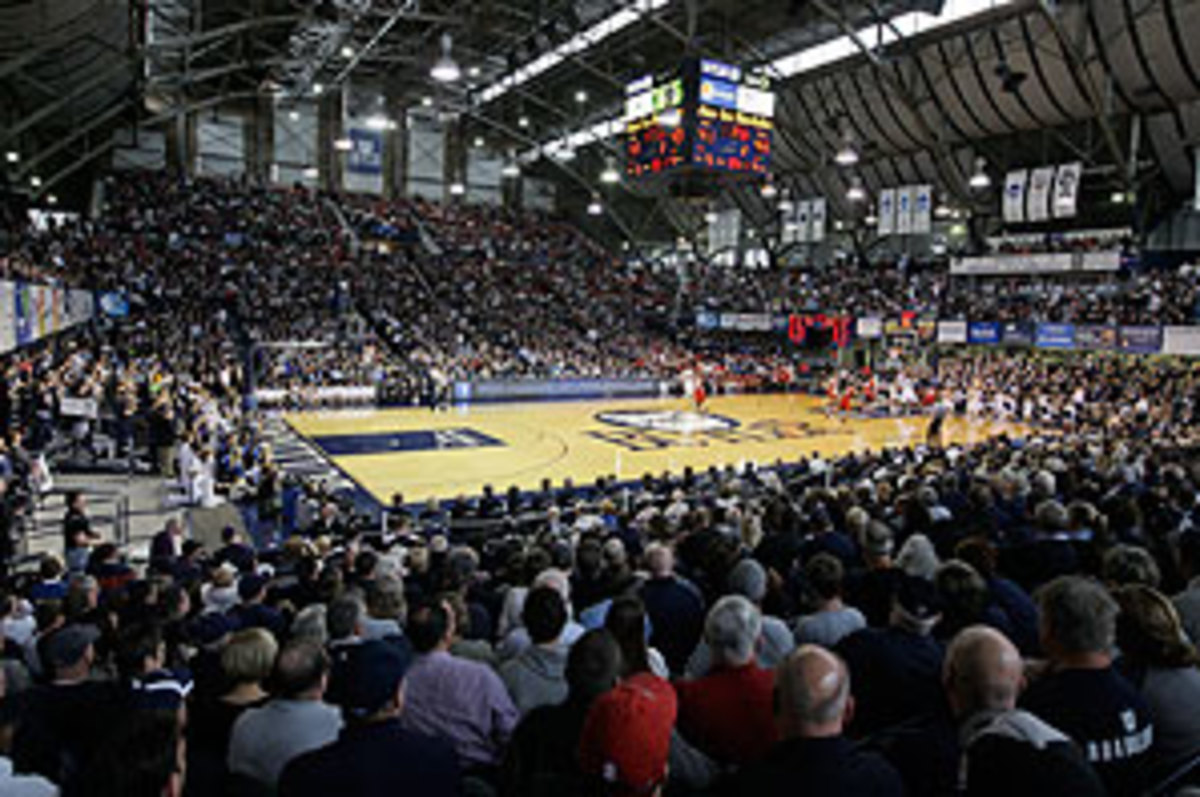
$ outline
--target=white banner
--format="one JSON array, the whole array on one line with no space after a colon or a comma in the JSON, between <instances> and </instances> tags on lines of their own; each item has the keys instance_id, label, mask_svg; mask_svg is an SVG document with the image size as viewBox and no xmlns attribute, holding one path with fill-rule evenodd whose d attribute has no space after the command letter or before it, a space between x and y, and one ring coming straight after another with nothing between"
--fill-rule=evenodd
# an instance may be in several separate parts
<instances>
[{"instance_id":1,"label":"white banner","mask_svg":"<svg viewBox=\"0 0 1200 797\"><path fill-rule=\"evenodd\" d=\"M98 417L98 405L96 400L90 398L64 397L60 399L60 414L65 417L82 418L87 418L94 419Z\"/></svg>"},{"instance_id":2,"label":"white banner","mask_svg":"<svg viewBox=\"0 0 1200 797\"><path fill-rule=\"evenodd\" d=\"M796 228L796 240L801 243L808 243L811 239L811 229L812 207L811 201L806 200L797 203L796 208L796 216L795 220Z\"/></svg>"},{"instance_id":3,"label":"white banner","mask_svg":"<svg viewBox=\"0 0 1200 797\"><path fill-rule=\"evenodd\" d=\"M896 189L885 189L880 191L877 217L878 221L877 231L880 237L894 235L896 228Z\"/></svg>"},{"instance_id":4,"label":"white banner","mask_svg":"<svg viewBox=\"0 0 1200 797\"><path fill-rule=\"evenodd\" d=\"M1028 222L1042 222L1050 219L1050 203L1056 169L1055 167L1045 167L1034 170L1031 174L1028 197L1027 218Z\"/></svg>"},{"instance_id":5,"label":"white banner","mask_svg":"<svg viewBox=\"0 0 1200 797\"><path fill-rule=\"evenodd\" d=\"M1169 326L1164 328L1163 354L1193 356L1200 355L1200 326Z\"/></svg>"},{"instance_id":6,"label":"white banner","mask_svg":"<svg viewBox=\"0 0 1200 797\"><path fill-rule=\"evenodd\" d=\"M939 343L956 344L966 344L968 340L968 325L966 321L939 321L937 331L937 339Z\"/></svg>"},{"instance_id":7,"label":"white banner","mask_svg":"<svg viewBox=\"0 0 1200 797\"><path fill-rule=\"evenodd\" d=\"M773 318L770 314L725 313L720 315L720 328L724 330L741 331L763 331L768 332L773 329Z\"/></svg>"},{"instance_id":8,"label":"white banner","mask_svg":"<svg viewBox=\"0 0 1200 797\"><path fill-rule=\"evenodd\" d=\"M820 243L825 239L827 218L827 207L825 198L818 198L811 201L810 206L810 240L814 243Z\"/></svg>"},{"instance_id":9,"label":"white banner","mask_svg":"<svg viewBox=\"0 0 1200 797\"><path fill-rule=\"evenodd\" d=\"M16 328L14 284L4 280L0 285L0 352L6 352L16 348Z\"/></svg>"},{"instance_id":10,"label":"white banner","mask_svg":"<svg viewBox=\"0 0 1200 797\"><path fill-rule=\"evenodd\" d=\"M914 220L913 215L916 196L916 190L912 187L901 187L897 192L896 235L908 235L912 233Z\"/></svg>"},{"instance_id":11,"label":"white banner","mask_svg":"<svg viewBox=\"0 0 1200 797\"><path fill-rule=\"evenodd\" d=\"M740 211L736 209L729 209L715 214L709 226L708 236L709 252L714 253L727 249L736 249L739 243L740 233Z\"/></svg>"},{"instance_id":12,"label":"white banner","mask_svg":"<svg viewBox=\"0 0 1200 797\"><path fill-rule=\"evenodd\" d=\"M1055 218L1073 218L1077 213L1078 198L1083 172L1083 166L1082 161L1060 165L1057 171L1054 187L1053 213Z\"/></svg>"},{"instance_id":13,"label":"white banner","mask_svg":"<svg viewBox=\"0 0 1200 797\"><path fill-rule=\"evenodd\" d=\"M861 317L856 320L856 336L865 339L876 339L883 337L883 319L875 317Z\"/></svg>"},{"instance_id":14,"label":"white banner","mask_svg":"<svg viewBox=\"0 0 1200 797\"><path fill-rule=\"evenodd\" d=\"M913 190L915 194L912 227L912 234L924 235L932 234L933 204L933 185L918 185Z\"/></svg>"},{"instance_id":15,"label":"white banner","mask_svg":"<svg viewBox=\"0 0 1200 797\"><path fill-rule=\"evenodd\" d=\"M1052 253L1004 255L1000 254L956 259L951 261L951 274L967 276L998 275L1025 275L1078 272L1114 272L1120 269L1121 257L1120 252L1077 252L1073 253Z\"/></svg>"},{"instance_id":16,"label":"white banner","mask_svg":"<svg viewBox=\"0 0 1200 797\"><path fill-rule=\"evenodd\" d=\"M1003 204L1003 218L1005 223L1021 223L1025 221L1026 190L1029 177L1029 170L1019 170L1008 173L1006 177Z\"/></svg>"}]
</instances>

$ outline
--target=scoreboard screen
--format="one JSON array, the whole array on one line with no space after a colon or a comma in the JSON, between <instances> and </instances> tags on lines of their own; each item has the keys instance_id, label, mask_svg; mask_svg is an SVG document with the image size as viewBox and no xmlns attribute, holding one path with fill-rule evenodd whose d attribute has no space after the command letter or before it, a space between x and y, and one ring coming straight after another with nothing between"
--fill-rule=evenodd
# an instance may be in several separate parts
<instances>
[{"instance_id":1,"label":"scoreboard screen","mask_svg":"<svg viewBox=\"0 0 1200 797\"><path fill-rule=\"evenodd\" d=\"M679 76L657 82L649 75L627 86L626 113L626 173L633 177L687 170L766 175L770 167L775 96L766 77L746 72L739 67L707 59L695 59L685 64Z\"/></svg>"}]
</instances>

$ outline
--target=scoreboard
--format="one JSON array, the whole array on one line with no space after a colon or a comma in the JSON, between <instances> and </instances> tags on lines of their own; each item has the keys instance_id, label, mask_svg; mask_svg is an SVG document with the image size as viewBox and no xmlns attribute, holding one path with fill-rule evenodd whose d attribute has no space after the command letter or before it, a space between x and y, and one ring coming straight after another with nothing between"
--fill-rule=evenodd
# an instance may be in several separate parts
<instances>
[{"instance_id":1,"label":"scoreboard","mask_svg":"<svg viewBox=\"0 0 1200 797\"><path fill-rule=\"evenodd\" d=\"M626 171L631 178L687 171L720 172L766 176L770 168L775 97L766 76L746 72L739 67L708 59L697 59L686 62L680 74L658 82L648 75L628 85L626 95Z\"/></svg>"}]
</instances>

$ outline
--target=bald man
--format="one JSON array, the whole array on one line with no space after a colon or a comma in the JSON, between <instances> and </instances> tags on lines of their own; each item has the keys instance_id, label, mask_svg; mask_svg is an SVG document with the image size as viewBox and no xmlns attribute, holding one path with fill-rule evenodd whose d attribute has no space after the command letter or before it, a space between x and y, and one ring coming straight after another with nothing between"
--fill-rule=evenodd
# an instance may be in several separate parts
<instances>
[{"instance_id":1,"label":"bald man","mask_svg":"<svg viewBox=\"0 0 1200 797\"><path fill-rule=\"evenodd\" d=\"M948 649L943 669L943 682L949 705L958 725L963 759L959 768L960 790L971 797L987 797L991 795L1078 795L1102 797L1106 789L1077 746L1067 736L1030 713L1015 708L1024 681L1024 664L1016 647L1002 633L985 626L971 626L958 634Z\"/></svg>"},{"instance_id":2,"label":"bald man","mask_svg":"<svg viewBox=\"0 0 1200 797\"><path fill-rule=\"evenodd\" d=\"M849 672L840 657L816 645L803 645L789 655L776 671L775 718L780 740L763 763L745 771L731 794L790 795L801 793L807 797L851 797L855 795L889 796L905 794L902 782L895 769L880 756L859 749L842 734L853 711Z\"/></svg>"}]
</instances>

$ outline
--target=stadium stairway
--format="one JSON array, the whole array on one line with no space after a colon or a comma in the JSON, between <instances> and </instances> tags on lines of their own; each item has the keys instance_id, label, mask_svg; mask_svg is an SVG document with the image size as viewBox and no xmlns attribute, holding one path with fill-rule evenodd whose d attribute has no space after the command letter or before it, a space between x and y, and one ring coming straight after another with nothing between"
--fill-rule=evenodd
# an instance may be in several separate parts
<instances>
[{"instance_id":1,"label":"stadium stairway","mask_svg":"<svg viewBox=\"0 0 1200 797\"><path fill-rule=\"evenodd\" d=\"M283 474L324 481L332 492L358 490L357 485L349 479L335 466L310 442L295 432L279 413L271 413L264 421L263 434L272 451L273 457Z\"/></svg>"}]
</instances>

